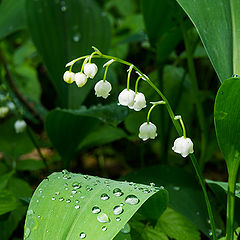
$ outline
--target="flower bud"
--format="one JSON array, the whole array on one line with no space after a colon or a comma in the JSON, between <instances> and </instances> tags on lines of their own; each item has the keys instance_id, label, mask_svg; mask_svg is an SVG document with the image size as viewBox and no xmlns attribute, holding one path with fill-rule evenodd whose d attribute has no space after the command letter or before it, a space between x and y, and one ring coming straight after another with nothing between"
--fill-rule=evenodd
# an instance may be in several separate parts
<instances>
[{"instance_id":1,"label":"flower bud","mask_svg":"<svg viewBox=\"0 0 240 240\"><path fill-rule=\"evenodd\" d=\"M86 76L92 79L96 74L98 70L98 68L96 64L92 63L86 63L85 65L84 63L84 67L83 69Z\"/></svg>"},{"instance_id":2,"label":"flower bud","mask_svg":"<svg viewBox=\"0 0 240 240\"><path fill-rule=\"evenodd\" d=\"M142 109L146 107L146 102L145 97L143 93L139 93L135 94L133 109L136 111L140 111Z\"/></svg>"},{"instance_id":3,"label":"flower bud","mask_svg":"<svg viewBox=\"0 0 240 240\"><path fill-rule=\"evenodd\" d=\"M193 147L193 143L190 138L184 138L184 136L177 138L174 142L174 146L172 148L173 151L182 155L182 157L185 157L189 155L189 154L194 152Z\"/></svg>"},{"instance_id":4,"label":"flower bud","mask_svg":"<svg viewBox=\"0 0 240 240\"><path fill-rule=\"evenodd\" d=\"M134 104L134 100L135 94L133 90L129 89L130 90L124 89L119 95L118 97L119 105L127 106L132 109Z\"/></svg>"},{"instance_id":5,"label":"flower bud","mask_svg":"<svg viewBox=\"0 0 240 240\"><path fill-rule=\"evenodd\" d=\"M66 71L63 76L64 81L70 84L74 82L75 74L73 72L67 71Z\"/></svg>"},{"instance_id":6,"label":"flower bud","mask_svg":"<svg viewBox=\"0 0 240 240\"><path fill-rule=\"evenodd\" d=\"M139 136L138 134L139 138L140 138L144 141L145 141L150 138L150 139L154 139L157 135L156 130L157 132L157 129L155 125L153 123L149 122L149 123L146 122L142 124L139 129Z\"/></svg>"},{"instance_id":7,"label":"flower bud","mask_svg":"<svg viewBox=\"0 0 240 240\"><path fill-rule=\"evenodd\" d=\"M14 126L16 133L21 133L25 131L27 125L25 121L23 120L17 120L14 125Z\"/></svg>"},{"instance_id":8,"label":"flower bud","mask_svg":"<svg viewBox=\"0 0 240 240\"><path fill-rule=\"evenodd\" d=\"M94 88L95 89L95 93L97 97L102 97L106 99L110 94L108 93L110 92L112 88L110 83L109 82L105 80L106 81L100 80L102 81L97 82Z\"/></svg>"},{"instance_id":9,"label":"flower bud","mask_svg":"<svg viewBox=\"0 0 240 240\"><path fill-rule=\"evenodd\" d=\"M75 74L75 81L78 87L81 87L85 85L87 81L87 76L83 73L79 73L81 72Z\"/></svg>"},{"instance_id":10,"label":"flower bud","mask_svg":"<svg viewBox=\"0 0 240 240\"><path fill-rule=\"evenodd\" d=\"M0 118L4 118L8 113L9 112L9 108L7 107L0 107Z\"/></svg>"}]
</instances>

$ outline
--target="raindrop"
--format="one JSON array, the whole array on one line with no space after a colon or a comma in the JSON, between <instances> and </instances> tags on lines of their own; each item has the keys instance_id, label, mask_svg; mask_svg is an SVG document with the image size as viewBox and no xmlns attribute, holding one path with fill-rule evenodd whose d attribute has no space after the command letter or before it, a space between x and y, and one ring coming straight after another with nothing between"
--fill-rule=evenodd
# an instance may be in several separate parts
<instances>
[{"instance_id":1,"label":"raindrop","mask_svg":"<svg viewBox=\"0 0 240 240\"><path fill-rule=\"evenodd\" d=\"M80 239L82 239L86 238L86 234L83 232L81 232L79 236L80 236Z\"/></svg>"},{"instance_id":2,"label":"raindrop","mask_svg":"<svg viewBox=\"0 0 240 240\"><path fill-rule=\"evenodd\" d=\"M79 203L79 200L76 200L75 203Z\"/></svg>"},{"instance_id":3,"label":"raindrop","mask_svg":"<svg viewBox=\"0 0 240 240\"><path fill-rule=\"evenodd\" d=\"M117 216L116 221L121 221L121 219L122 218L118 217Z\"/></svg>"},{"instance_id":4,"label":"raindrop","mask_svg":"<svg viewBox=\"0 0 240 240\"><path fill-rule=\"evenodd\" d=\"M121 230L122 233L126 233L126 234L130 232L131 228L129 224L127 224L129 223L125 224Z\"/></svg>"},{"instance_id":5,"label":"raindrop","mask_svg":"<svg viewBox=\"0 0 240 240\"><path fill-rule=\"evenodd\" d=\"M180 187L178 186L173 186L173 188L175 191L179 191L180 189Z\"/></svg>"},{"instance_id":6,"label":"raindrop","mask_svg":"<svg viewBox=\"0 0 240 240\"><path fill-rule=\"evenodd\" d=\"M105 223L109 222L109 218L108 218L107 214L103 213L101 213L97 216L97 220L101 223Z\"/></svg>"},{"instance_id":7,"label":"raindrop","mask_svg":"<svg viewBox=\"0 0 240 240\"><path fill-rule=\"evenodd\" d=\"M68 185L68 183L64 183L64 187L67 187Z\"/></svg>"},{"instance_id":8,"label":"raindrop","mask_svg":"<svg viewBox=\"0 0 240 240\"><path fill-rule=\"evenodd\" d=\"M61 193L59 192L55 192L55 195L59 195Z\"/></svg>"},{"instance_id":9,"label":"raindrop","mask_svg":"<svg viewBox=\"0 0 240 240\"><path fill-rule=\"evenodd\" d=\"M42 216L38 215L37 217L40 218Z\"/></svg>"},{"instance_id":10,"label":"raindrop","mask_svg":"<svg viewBox=\"0 0 240 240\"><path fill-rule=\"evenodd\" d=\"M108 200L109 198L109 196L105 193L104 192L101 196L101 199L104 200Z\"/></svg>"},{"instance_id":11,"label":"raindrop","mask_svg":"<svg viewBox=\"0 0 240 240\"><path fill-rule=\"evenodd\" d=\"M128 195L125 200L125 203L132 205L135 205L139 203L139 199L134 195Z\"/></svg>"},{"instance_id":12,"label":"raindrop","mask_svg":"<svg viewBox=\"0 0 240 240\"><path fill-rule=\"evenodd\" d=\"M155 183L150 183L151 188L152 187L155 187Z\"/></svg>"},{"instance_id":13,"label":"raindrop","mask_svg":"<svg viewBox=\"0 0 240 240\"><path fill-rule=\"evenodd\" d=\"M41 188L39 189L39 193L42 193L43 192Z\"/></svg>"},{"instance_id":14,"label":"raindrop","mask_svg":"<svg viewBox=\"0 0 240 240\"><path fill-rule=\"evenodd\" d=\"M92 191L94 189L92 187L88 186L86 187L86 191Z\"/></svg>"},{"instance_id":15,"label":"raindrop","mask_svg":"<svg viewBox=\"0 0 240 240\"><path fill-rule=\"evenodd\" d=\"M81 207L79 205L75 205L75 209L79 209Z\"/></svg>"},{"instance_id":16,"label":"raindrop","mask_svg":"<svg viewBox=\"0 0 240 240\"><path fill-rule=\"evenodd\" d=\"M122 189L116 188L113 190L113 195L119 197L123 195L123 192L120 190Z\"/></svg>"},{"instance_id":17,"label":"raindrop","mask_svg":"<svg viewBox=\"0 0 240 240\"><path fill-rule=\"evenodd\" d=\"M120 203L120 206L123 207L125 205L122 203Z\"/></svg>"},{"instance_id":18,"label":"raindrop","mask_svg":"<svg viewBox=\"0 0 240 240\"><path fill-rule=\"evenodd\" d=\"M150 193L151 191L149 189L145 188L143 191L143 193Z\"/></svg>"},{"instance_id":19,"label":"raindrop","mask_svg":"<svg viewBox=\"0 0 240 240\"><path fill-rule=\"evenodd\" d=\"M92 209L92 213L97 214L101 212L101 210L98 206L94 206Z\"/></svg>"},{"instance_id":20,"label":"raindrop","mask_svg":"<svg viewBox=\"0 0 240 240\"><path fill-rule=\"evenodd\" d=\"M69 203L72 201L69 199L67 199L66 202Z\"/></svg>"},{"instance_id":21,"label":"raindrop","mask_svg":"<svg viewBox=\"0 0 240 240\"><path fill-rule=\"evenodd\" d=\"M77 191L75 190L70 191L73 193L71 194L76 194Z\"/></svg>"},{"instance_id":22,"label":"raindrop","mask_svg":"<svg viewBox=\"0 0 240 240\"><path fill-rule=\"evenodd\" d=\"M102 231L106 231L107 229L106 225L105 227L104 225L102 228Z\"/></svg>"},{"instance_id":23,"label":"raindrop","mask_svg":"<svg viewBox=\"0 0 240 240\"><path fill-rule=\"evenodd\" d=\"M36 200L37 204L39 201L40 200Z\"/></svg>"},{"instance_id":24,"label":"raindrop","mask_svg":"<svg viewBox=\"0 0 240 240\"><path fill-rule=\"evenodd\" d=\"M27 212L27 214L28 216L33 214L34 213L33 210L29 209Z\"/></svg>"},{"instance_id":25,"label":"raindrop","mask_svg":"<svg viewBox=\"0 0 240 240\"><path fill-rule=\"evenodd\" d=\"M75 35L74 33L73 40L75 42L79 42L79 41L81 38L81 34L80 33L76 33Z\"/></svg>"},{"instance_id":26,"label":"raindrop","mask_svg":"<svg viewBox=\"0 0 240 240\"><path fill-rule=\"evenodd\" d=\"M65 190L68 190L70 188L66 187L65 186Z\"/></svg>"},{"instance_id":27,"label":"raindrop","mask_svg":"<svg viewBox=\"0 0 240 240\"><path fill-rule=\"evenodd\" d=\"M27 227L25 230L24 237L27 238L29 237L31 230Z\"/></svg>"},{"instance_id":28,"label":"raindrop","mask_svg":"<svg viewBox=\"0 0 240 240\"><path fill-rule=\"evenodd\" d=\"M59 199L60 203L61 202L65 199L62 197L60 198Z\"/></svg>"},{"instance_id":29,"label":"raindrop","mask_svg":"<svg viewBox=\"0 0 240 240\"><path fill-rule=\"evenodd\" d=\"M238 77L238 74L233 74L232 77Z\"/></svg>"},{"instance_id":30,"label":"raindrop","mask_svg":"<svg viewBox=\"0 0 240 240\"><path fill-rule=\"evenodd\" d=\"M86 197L84 196L79 197L82 199L83 199Z\"/></svg>"},{"instance_id":31,"label":"raindrop","mask_svg":"<svg viewBox=\"0 0 240 240\"><path fill-rule=\"evenodd\" d=\"M77 190L77 189L81 188L81 184L77 182L74 182L72 185L73 189Z\"/></svg>"},{"instance_id":32,"label":"raindrop","mask_svg":"<svg viewBox=\"0 0 240 240\"><path fill-rule=\"evenodd\" d=\"M113 209L113 214L115 215L119 215L123 212L123 208L120 206L115 206Z\"/></svg>"}]
</instances>

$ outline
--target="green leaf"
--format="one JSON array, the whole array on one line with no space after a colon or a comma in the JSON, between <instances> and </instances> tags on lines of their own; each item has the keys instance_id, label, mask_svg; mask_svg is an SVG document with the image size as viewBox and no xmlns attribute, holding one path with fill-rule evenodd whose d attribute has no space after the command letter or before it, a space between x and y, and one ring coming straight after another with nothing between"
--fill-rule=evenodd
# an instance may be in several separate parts
<instances>
[{"instance_id":1,"label":"green leaf","mask_svg":"<svg viewBox=\"0 0 240 240\"><path fill-rule=\"evenodd\" d=\"M233 171L237 171L239 167L240 161L239 148L240 150L240 143L239 139L240 135L240 111L239 107L240 103L239 95L240 89L240 78L231 78L224 81L224 82L219 89L216 97L214 109L214 117L216 133L219 146L225 158L229 173Z\"/></svg>"},{"instance_id":2,"label":"green leaf","mask_svg":"<svg viewBox=\"0 0 240 240\"><path fill-rule=\"evenodd\" d=\"M230 77L234 73L239 74L240 72L239 65L240 67L240 53L239 49L240 43L239 31L240 25L239 14L240 4L238 0L211 0L213 1L205 0L197 0L193 1L185 0L177 0L192 21L196 28L215 70L216 71L221 82Z\"/></svg>"},{"instance_id":3,"label":"green leaf","mask_svg":"<svg viewBox=\"0 0 240 240\"><path fill-rule=\"evenodd\" d=\"M227 193L228 189L228 182L223 182L208 180L207 178L206 182L210 185L216 185L220 187ZM240 198L240 183L236 183L236 187L235 194L236 197Z\"/></svg>"},{"instance_id":4,"label":"green leaf","mask_svg":"<svg viewBox=\"0 0 240 240\"><path fill-rule=\"evenodd\" d=\"M52 0L40 1L29 0L26 2L27 12L28 24L31 35L38 51L42 57L45 64L49 72L51 80L59 96L61 102L61 106L75 108L79 107L86 97L95 82L90 80L85 87L80 89L75 84L69 85L64 82L62 78L65 68L66 63L78 57L92 52L91 46L95 46L105 52L108 48L110 44L111 28L107 17L100 9L93 0L53 1Z\"/></svg>"},{"instance_id":5,"label":"green leaf","mask_svg":"<svg viewBox=\"0 0 240 240\"><path fill-rule=\"evenodd\" d=\"M86 239L95 239L97 235L97 240L106 239L112 239L122 228L147 199L156 193L163 192L167 194L166 190L149 186L116 181L78 174L72 174L65 170L61 173L53 173L39 185L34 194L30 203L25 225L25 239L66 239L70 240L74 239L78 239L86 234ZM167 201L162 204L167 204ZM117 212L115 207L118 207Z\"/></svg>"},{"instance_id":6,"label":"green leaf","mask_svg":"<svg viewBox=\"0 0 240 240\"><path fill-rule=\"evenodd\" d=\"M78 147L78 149L87 148L95 146L98 146L113 142L122 138L127 137L127 134L121 129L114 127L106 125L107 126L102 126L98 128L94 131L89 134L86 138L82 140Z\"/></svg>"},{"instance_id":7,"label":"green leaf","mask_svg":"<svg viewBox=\"0 0 240 240\"><path fill-rule=\"evenodd\" d=\"M17 208L17 201L13 194L10 192L6 190L1 190L0 193L0 215L4 214L8 212L12 211Z\"/></svg>"},{"instance_id":8,"label":"green leaf","mask_svg":"<svg viewBox=\"0 0 240 240\"><path fill-rule=\"evenodd\" d=\"M25 9L24 4L25 6L25 0L17 0L19 1L11 0L3 0L1 4L0 5L0 39L1 39L7 36L16 31L26 27L26 20Z\"/></svg>"},{"instance_id":9,"label":"green leaf","mask_svg":"<svg viewBox=\"0 0 240 240\"><path fill-rule=\"evenodd\" d=\"M45 166L42 160L36 159L28 159L24 160L20 160L16 162L16 169L19 171L32 171L42 169L46 168L45 167Z\"/></svg>"},{"instance_id":10,"label":"green leaf","mask_svg":"<svg viewBox=\"0 0 240 240\"><path fill-rule=\"evenodd\" d=\"M168 166L161 165L159 166L154 166L142 169L129 174L123 178L129 181L141 182L146 184L152 182L158 185L163 185L169 194L169 206L181 214L189 220L194 224L204 233L208 236L209 226L206 220L208 217L207 211L204 198L202 192L198 183L196 180L195 176L191 174L180 168ZM152 212L151 207L148 211Z\"/></svg>"}]
</instances>

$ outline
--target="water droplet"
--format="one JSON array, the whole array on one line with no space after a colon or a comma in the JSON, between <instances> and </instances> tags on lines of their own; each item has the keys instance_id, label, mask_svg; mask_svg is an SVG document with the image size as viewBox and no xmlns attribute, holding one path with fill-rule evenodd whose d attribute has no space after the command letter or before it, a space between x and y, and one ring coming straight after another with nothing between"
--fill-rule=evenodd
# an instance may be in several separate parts
<instances>
[{"instance_id":1,"label":"water droplet","mask_svg":"<svg viewBox=\"0 0 240 240\"><path fill-rule=\"evenodd\" d=\"M126 234L130 232L131 228L129 224L127 224L129 223L125 224L123 228L121 230L122 233L126 233Z\"/></svg>"},{"instance_id":2,"label":"water droplet","mask_svg":"<svg viewBox=\"0 0 240 240\"><path fill-rule=\"evenodd\" d=\"M31 231L30 228L27 227L25 230L24 237L27 238L29 237Z\"/></svg>"},{"instance_id":3,"label":"water droplet","mask_svg":"<svg viewBox=\"0 0 240 240\"><path fill-rule=\"evenodd\" d=\"M232 77L238 77L238 74L233 74Z\"/></svg>"},{"instance_id":4,"label":"water droplet","mask_svg":"<svg viewBox=\"0 0 240 240\"><path fill-rule=\"evenodd\" d=\"M88 186L86 187L86 191L92 191L94 189L92 187Z\"/></svg>"},{"instance_id":5,"label":"water droplet","mask_svg":"<svg viewBox=\"0 0 240 240\"><path fill-rule=\"evenodd\" d=\"M62 197L60 198L59 199L60 203L61 202L65 199Z\"/></svg>"},{"instance_id":6,"label":"water droplet","mask_svg":"<svg viewBox=\"0 0 240 240\"><path fill-rule=\"evenodd\" d=\"M79 42L79 41L81 38L81 34L79 33L77 33L73 35L73 41L75 42Z\"/></svg>"},{"instance_id":7,"label":"water droplet","mask_svg":"<svg viewBox=\"0 0 240 240\"><path fill-rule=\"evenodd\" d=\"M39 203L39 200L36 200L37 203Z\"/></svg>"},{"instance_id":8,"label":"water droplet","mask_svg":"<svg viewBox=\"0 0 240 240\"><path fill-rule=\"evenodd\" d=\"M77 182L74 182L72 185L73 189L77 190L77 189L81 188L81 184Z\"/></svg>"},{"instance_id":9,"label":"water droplet","mask_svg":"<svg viewBox=\"0 0 240 240\"><path fill-rule=\"evenodd\" d=\"M94 206L92 209L92 213L97 214L101 212L101 210L98 206Z\"/></svg>"},{"instance_id":10,"label":"water droplet","mask_svg":"<svg viewBox=\"0 0 240 240\"><path fill-rule=\"evenodd\" d=\"M179 191L180 189L180 187L178 186L173 186L173 188L175 191Z\"/></svg>"},{"instance_id":11,"label":"water droplet","mask_svg":"<svg viewBox=\"0 0 240 240\"><path fill-rule=\"evenodd\" d=\"M76 200L75 203L79 203L79 200Z\"/></svg>"},{"instance_id":12,"label":"water droplet","mask_svg":"<svg viewBox=\"0 0 240 240\"><path fill-rule=\"evenodd\" d=\"M118 217L117 216L116 221L121 221L121 219L122 218Z\"/></svg>"},{"instance_id":13,"label":"water droplet","mask_svg":"<svg viewBox=\"0 0 240 240\"><path fill-rule=\"evenodd\" d=\"M123 212L123 208L120 206L115 206L113 209L113 214L115 215L119 215Z\"/></svg>"},{"instance_id":14,"label":"water droplet","mask_svg":"<svg viewBox=\"0 0 240 240\"><path fill-rule=\"evenodd\" d=\"M64 180L71 179L70 173L66 170L62 170L63 178Z\"/></svg>"},{"instance_id":15,"label":"water droplet","mask_svg":"<svg viewBox=\"0 0 240 240\"><path fill-rule=\"evenodd\" d=\"M104 200L108 200L109 198L109 196L105 193L104 192L101 196L101 199Z\"/></svg>"},{"instance_id":16,"label":"water droplet","mask_svg":"<svg viewBox=\"0 0 240 240\"><path fill-rule=\"evenodd\" d=\"M145 188L144 190L143 188L143 193L150 193L151 191L149 189Z\"/></svg>"},{"instance_id":17,"label":"water droplet","mask_svg":"<svg viewBox=\"0 0 240 240\"><path fill-rule=\"evenodd\" d=\"M75 205L75 209L79 209L81 207L79 205Z\"/></svg>"},{"instance_id":18,"label":"water droplet","mask_svg":"<svg viewBox=\"0 0 240 240\"><path fill-rule=\"evenodd\" d=\"M105 223L109 222L109 218L108 218L107 214L103 213L101 213L97 216L97 220L101 223Z\"/></svg>"},{"instance_id":19,"label":"water droplet","mask_svg":"<svg viewBox=\"0 0 240 240\"><path fill-rule=\"evenodd\" d=\"M59 195L61 193L59 192L55 192L55 195Z\"/></svg>"},{"instance_id":20,"label":"water droplet","mask_svg":"<svg viewBox=\"0 0 240 240\"><path fill-rule=\"evenodd\" d=\"M41 188L40 187L39 192L41 194L43 192Z\"/></svg>"},{"instance_id":21,"label":"water droplet","mask_svg":"<svg viewBox=\"0 0 240 240\"><path fill-rule=\"evenodd\" d=\"M71 194L76 194L77 191L75 190L70 191L73 193Z\"/></svg>"},{"instance_id":22,"label":"water droplet","mask_svg":"<svg viewBox=\"0 0 240 240\"><path fill-rule=\"evenodd\" d=\"M139 199L134 195L128 195L125 200L125 203L132 205L135 205L139 203Z\"/></svg>"},{"instance_id":23,"label":"water droplet","mask_svg":"<svg viewBox=\"0 0 240 240\"><path fill-rule=\"evenodd\" d=\"M67 199L66 202L69 203L72 201L69 199Z\"/></svg>"},{"instance_id":24,"label":"water droplet","mask_svg":"<svg viewBox=\"0 0 240 240\"><path fill-rule=\"evenodd\" d=\"M113 190L113 195L119 197L123 195L123 192L120 190L122 189L116 188Z\"/></svg>"},{"instance_id":25,"label":"water droplet","mask_svg":"<svg viewBox=\"0 0 240 240\"><path fill-rule=\"evenodd\" d=\"M86 234L83 232L81 232L79 236L80 236L80 239L82 239L86 238Z\"/></svg>"},{"instance_id":26,"label":"water droplet","mask_svg":"<svg viewBox=\"0 0 240 240\"><path fill-rule=\"evenodd\" d=\"M67 8L66 6L62 6L61 9L62 12L64 12L68 9Z\"/></svg>"},{"instance_id":27,"label":"water droplet","mask_svg":"<svg viewBox=\"0 0 240 240\"><path fill-rule=\"evenodd\" d=\"M152 187L155 187L155 183L150 183L151 188Z\"/></svg>"},{"instance_id":28,"label":"water droplet","mask_svg":"<svg viewBox=\"0 0 240 240\"><path fill-rule=\"evenodd\" d=\"M29 209L27 212L27 214L28 216L33 214L34 213L33 210Z\"/></svg>"},{"instance_id":29,"label":"water droplet","mask_svg":"<svg viewBox=\"0 0 240 240\"><path fill-rule=\"evenodd\" d=\"M107 229L106 225L105 227L104 225L102 228L102 231L106 231Z\"/></svg>"},{"instance_id":30,"label":"water droplet","mask_svg":"<svg viewBox=\"0 0 240 240\"><path fill-rule=\"evenodd\" d=\"M38 215L37 217L40 218L42 216Z\"/></svg>"}]
</instances>

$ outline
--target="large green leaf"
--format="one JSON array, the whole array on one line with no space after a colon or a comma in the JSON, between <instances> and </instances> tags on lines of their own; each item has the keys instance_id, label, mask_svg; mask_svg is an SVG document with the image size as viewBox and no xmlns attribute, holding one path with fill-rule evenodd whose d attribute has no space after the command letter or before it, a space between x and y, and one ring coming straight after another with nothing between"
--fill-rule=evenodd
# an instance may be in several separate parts
<instances>
[{"instance_id":1,"label":"large green leaf","mask_svg":"<svg viewBox=\"0 0 240 240\"><path fill-rule=\"evenodd\" d=\"M25 6L25 0L17 0L19 1L11 0L3 0L1 4L0 5L0 39L1 39L16 31L26 27L26 20L25 9L24 4Z\"/></svg>"},{"instance_id":2,"label":"large green leaf","mask_svg":"<svg viewBox=\"0 0 240 240\"><path fill-rule=\"evenodd\" d=\"M1 190L0 193L0 215L4 214L8 212L12 211L17 208L17 200L12 193L6 190Z\"/></svg>"},{"instance_id":3,"label":"large green leaf","mask_svg":"<svg viewBox=\"0 0 240 240\"><path fill-rule=\"evenodd\" d=\"M53 173L38 186L31 200L29 207L25 225L25 239L33 239L37 240L52 239L62 239L66 240L81 239L96 239L100 240L111 239L117 234L128 221L147 199L156 193L161 193L167 196L167 191L163 189L145 185L117 181L78 174L72 174L65 170L61 173ZM158 202L161 205L167 206L166 196Z\"/></svg>"},{"instance_id":4,"label":"large green leaf","mask_svg":"<svg viewBox=\"0 0 240 240\"><path fill-rule=\"evenodd\" d=\"M55 1L51 0L41 1L28 0L26 3L29 29L33 40L48 69L52 81L59 95L61 101L61 105L67 107L76 108L80 106L83 101L92 87L94 82L90 81L84 88L78 89L75 84L69 85L65 83L62 79L63 74L65 70L65 64L76 57L83 55L91 51L91 46L96 46L105 52L110 45L110 36L111 30L110 25L106 16L99 8L96 4L94 0L87 1L83 0L61 1L57 0Z\"/></svg>"},{"instance_id":5,"label":"large green leaf","mask_svg":"<svg viewBox=\"0 0 240 240\"><path fill-rule=\"evenodd\" d=\"M232 171L237 171L240 163L240 154L239 156L240 143L239 139L240 135L240 100L239 96L240 88L240 78L231 78L224 81L224 82L219 89L216 97L214 109L214 116L216 133L219 146L223 154L226 161L229 173Z\"/></svg>"},{"instance_id":6,"label":"large green leaf","mask_svg":"<svg viewBox=\"0 0 240 240\"><path fill-rule=\"evenodd\" d=\"M192 21L196 28L205 47L209 57L216 71L221 82L228 78L233 74L240 74L240 53L239 49L240 43L239 31L240 25L239 12L240 6L240 2L237 0L197 0L193 1L185 0L177 0Z\"/></svg>"}]
</instances>

